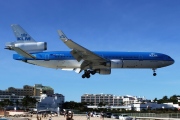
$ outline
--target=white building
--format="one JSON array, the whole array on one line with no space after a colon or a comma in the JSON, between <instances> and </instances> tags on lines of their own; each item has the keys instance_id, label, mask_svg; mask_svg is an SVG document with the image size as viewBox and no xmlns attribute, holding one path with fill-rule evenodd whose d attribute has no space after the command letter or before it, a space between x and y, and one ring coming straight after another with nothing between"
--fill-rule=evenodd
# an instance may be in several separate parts
<instances>
[{"instance_id":1,"label":"white building","mask_svg":"<svg viewBox=\"0 0 180 120\"><path fill-rule=\"evenodd\" d=\"M112 94L85 94L81 96L81 102L85 102L95 106L97 106L101 103L105 104L103 105L113 106L117 106L122 105L123 102L121 97L120 96L116 96Z\"/></svg>"},{"instance_id":2,"label":"white building","mask_svg":"<svg viewBox=\"0 0 180 120\"><path fill-rule=\"evenodd\" d=\"M40 101L37 105L37 111L43 110L47 110L54 111L58 112L61 107L62 109L62 105L64 102L64 96L62 94L58 94L50 95L42 94L40 98Z\"/></svg>"},{"instance_id":3,"label":"white building","mask_svg":"<svg viewBox=\"0 0 180 120\"><path fill-rule=\"evenodd\" d=\"M132 104L132 109L134 109L136 111L140 111L144 109L146 110L151 109L151 110L156 109L175 109L175 108L179 109L180 108L178 104L168 103L159 104L155 103L146 103L144 104Z\"/></svg>"},{"instance_id":4,"label":"white building","mask_svg":"<svg viewBox=\"0 0 180 120\"><path fill-rule=\"evenodd\" d=\"M97 106L100 104L98 103L103 103L107 106L126 106L136 103L142 103L143 101L147 101L144 97L142 98L139 97L139 98L135 96L126 95L124 96L118 96L111 94L85 94L81 96L81 102L85 102L90 104L91 105Z\"/></svg>"}]
</instances>

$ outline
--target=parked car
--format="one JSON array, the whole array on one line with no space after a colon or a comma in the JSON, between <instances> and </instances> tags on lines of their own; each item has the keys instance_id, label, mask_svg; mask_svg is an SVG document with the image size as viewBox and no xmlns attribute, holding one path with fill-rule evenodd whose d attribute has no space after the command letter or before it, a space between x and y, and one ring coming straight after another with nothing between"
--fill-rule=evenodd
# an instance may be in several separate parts
<instances>
[{"instance_id":1,"label":"parked car","mask_svg":"<svg viewBox=\"0 0 180 120\"><path fill-rule=\"evenodd\" d=\"M98 113L96 113L92 115L94 116L92 117L100 117L102 116Z\"/></svg>"},{"instance_id":2,"label":"parked car","mask_svg":"<svg viewBox=\"0 0 180 120\"><path fill-rule=\"evenodd\" d=\"M108 113L110 112L106 113L105 112L105 117L110 118L111 118L112 113Z\"/></svg>"},{"instance_id":3,"label":"parked car","mask_svg":"<svg viewBox=\"0 0 180 120\"><path fill-rule=\"evenodd\" d=\"M119 114L119 119L122 120L130 120L134 119L126 114L121 114L120 116Z\"/></svg>"},{"instance_id":4,"label":"parked car","mask_svg":"<svg viewBox=\"0 0 180 120\"><path fill-rule=\"evenodd\" d=\"M119 119L119 115L115 114L113 114L112 113L111 118L115 119Z\"/></svg>"}]
</instances>

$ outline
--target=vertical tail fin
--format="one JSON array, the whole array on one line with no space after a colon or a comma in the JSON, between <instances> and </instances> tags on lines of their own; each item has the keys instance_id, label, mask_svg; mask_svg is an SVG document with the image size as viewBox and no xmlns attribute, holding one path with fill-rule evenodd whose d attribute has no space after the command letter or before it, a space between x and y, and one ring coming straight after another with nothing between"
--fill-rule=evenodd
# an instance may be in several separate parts
<instances>
[{"instance_id":1,"label":"vertical tail fin","mask_svg":"<svg viewBox=\"0 0 180 120\"><path fill-rule=\"evenodd\" d=\"M15 35L18 42L35 42L35 40L23 29L20 25L16 24L12 24L11 26Z\"/></svg>"}]
</instances>

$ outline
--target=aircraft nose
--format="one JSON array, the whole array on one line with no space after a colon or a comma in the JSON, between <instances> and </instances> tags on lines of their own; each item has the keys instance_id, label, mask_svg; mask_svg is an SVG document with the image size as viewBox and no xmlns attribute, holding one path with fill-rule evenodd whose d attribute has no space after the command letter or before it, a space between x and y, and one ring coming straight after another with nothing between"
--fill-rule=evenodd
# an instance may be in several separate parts
<instances>
[{"instance_id":1,"label":"aircraft nose","mask_svg":"<svg viewBox=\"0 0 180 120\"><path fill-rule=\"evenodd\" d=\"M175 60L170 57L169 58L169 65L170 65L174 64Z\"/></svg>"},{"instance_id":2,"label":"aircraft nose","mask_svg":"<svg viewBox=\"0 0 180 120\"><path fill-rule=\"evenodd\" d=\"M174 64L175 62L175 60L171 58L172 60L171 59L171 64Z\"/></svg>"},{"instance_id":3,"label":"aircraft nose","mask_svg":"<svg viewBox=\"0 0 180 120\"><path fill-rule=\"evenodd\" d=\"M167 60L166 65L168 66L174 64L175 60L173 59L169 56L167 56L166 59Z\"/></svg>"}]
</instances>

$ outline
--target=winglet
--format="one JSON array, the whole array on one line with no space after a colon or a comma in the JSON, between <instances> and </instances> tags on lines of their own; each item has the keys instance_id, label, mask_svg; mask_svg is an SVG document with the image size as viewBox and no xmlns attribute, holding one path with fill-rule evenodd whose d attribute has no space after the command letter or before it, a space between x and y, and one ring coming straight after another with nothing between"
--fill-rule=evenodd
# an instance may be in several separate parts
<instances>
[{"instance_id":1,"label":"winglet","mask_svg":"<svg viewBox=\"0 0 180 120\"><path fill-rule=\"evenodd\" d=\"M64 42L66 42L68 39L64 33L60 30L58 30L58 35L59 33L60 39Z\"/></svg>"}]
</instances>

